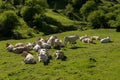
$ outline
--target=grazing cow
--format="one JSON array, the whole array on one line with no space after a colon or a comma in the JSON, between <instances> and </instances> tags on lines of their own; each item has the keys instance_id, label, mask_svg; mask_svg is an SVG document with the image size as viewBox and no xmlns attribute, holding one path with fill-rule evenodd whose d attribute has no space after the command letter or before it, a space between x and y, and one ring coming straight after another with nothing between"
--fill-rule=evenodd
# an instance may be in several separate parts
<instances>
[{"instance_id":1,"label":"grazing cow","mask_svg":"<svg viewBox=\"0 0 120 80\"><path fill-rule=\"evenodd\" d=\"M47 63L49 59L48 56L49 58L49 53L48 49L40 49L38 52L38 61L40 62Z\"/></svg>"},{"instance_id":2,"label":"grazing cow","mask_svg":"<svg viewBox=\"0 0 120 80\"><path fill-rule=\"evenodd\" d=\"M25 51L23 51L22 56L25 57L23 61L25 64L36 64L36 61L33 55Z\"/></svg>"},{"instance_id":3,"label":"grazing cow","mask_svg":"<svg viewBox=\"0 0 120 80\"><path fill-rule=\"evenodd\" d=\"M104 38L99 41L102 43L106 43L110 42L110 37L109 36L106 38Z\"/></svg>"},{"instance_id":4,"label":"grazing cow","mask_svg":"<svg viewBox=\"0 0 120 80\"><path fill-rule=\"evenodd\" d=\"M10 52L12 52L14 47L12 44L7 43L6 46L6 50Z\"/></svg>"},{"instance_id":5,"label":"grazing cow","mask_svg":"<svg viewBox=\"0 0 120 80\"><path fill-rule=\"evenodd\" d=\"M57 59L64 59L64 52L62 50L58 50L54 52L54 57Z\"/></svg>"},{"instance_id":6,"label":"grazing cow","mask_svg":"<svg viewBox=\"0 0 120 80\"><path fill-rule=\"evenodd\" d=\"M75 44L77 39L80 37L78 35L74 35L72 36L68 36L64 37L64 45L67 45L68 41L70 44Z\"/></svg>"}]
</instances>

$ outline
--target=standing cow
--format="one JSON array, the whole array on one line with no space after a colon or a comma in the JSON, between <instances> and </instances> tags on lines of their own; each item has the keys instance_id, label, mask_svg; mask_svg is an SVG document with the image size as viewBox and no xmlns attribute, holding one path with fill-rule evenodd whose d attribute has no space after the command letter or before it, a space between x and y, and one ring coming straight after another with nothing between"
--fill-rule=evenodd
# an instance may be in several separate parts
<instances>
[{"instance_id":1,"label":"standing cow","mask_svg":"<svg viewBox=\"0 0 120 80\"><path fill-rule=\"evenodd\" d=\"M66 47L67 43L71 44L75 44L77 39L79 39L79 36L78 35L74 35L72 36L68 36L64 37L64 44Z\"/></svg>"}]
</instances>

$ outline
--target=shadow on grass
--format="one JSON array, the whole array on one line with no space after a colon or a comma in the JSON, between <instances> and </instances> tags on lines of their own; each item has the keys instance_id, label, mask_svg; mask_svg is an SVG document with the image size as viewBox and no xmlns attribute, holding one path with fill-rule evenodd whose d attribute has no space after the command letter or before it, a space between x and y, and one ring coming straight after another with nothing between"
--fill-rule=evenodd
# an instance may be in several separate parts
<instances>
[{"instance_id":1,"label":"shadow on grass","mask_svg":"<svg viewBox=\"0 0 120 80\"><path fill-rule=\"evenodd\" d=\"M51 59L52 59L52 58L51 54L48 58L50 58L46 61L48 62L43 62L44 65L48 65L49 64Z\"/></svg>"},{"instance_id":2,"label":"shadow on grass","mask_svg":"<svg viewBox=\"0 0 120 80\"><path fill-rule=\"evenodd\" d=\"M115 41L111 41L102 43L101 44L113 43Z\"/></svg>"},{"instance_id":3,"label":"shadow on grass","mask_svg":"<svg viewBox=\"0 0 120 80\"><path fill-rule=\"evenodd\" d=\"M69 49L73 49L84 48L88 48L86 47L82 47L74 46L76 47L72 47Z\"/></svg>"},{"instance_id":4,"label":"shadow on grass","mask_svg":"<svg viewBox=\"0 0 120 80\"><path fill-rule=\"evenodd\" d=\"M108 43L113 43L115 41L111 41Z\"/></svg>"},{"instance_id":5,"label":"shadow on grass","mask_svg":"<svg viewBox=\"0 0 120 80\"><path fill-rule=\"evenodd\" d=\"M62 59L62 61L66 61L67 57L68 56L64 56Z\"/></svg>"}]
</instances>

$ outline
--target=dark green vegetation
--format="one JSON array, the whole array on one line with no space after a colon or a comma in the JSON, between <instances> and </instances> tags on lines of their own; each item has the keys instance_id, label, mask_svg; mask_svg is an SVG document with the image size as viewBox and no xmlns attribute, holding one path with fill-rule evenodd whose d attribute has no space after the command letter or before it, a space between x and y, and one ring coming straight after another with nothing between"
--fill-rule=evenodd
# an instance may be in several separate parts
<instances>
[{"instance_id":1,"label":"dark green vegetation","mask_svg":"<svg viewBox=\"0 0 120 80\"><path fill-rule=\"evenodd\" d=\"M79 29L84 30L91 28L95 29L98 28L117 28L116 31L120 32L120 1L118 0L0 0L0 37L15 38L17 39L22 38L28 38L36 36L36 34L41 34L41 35L46 34L48 34L46 35L55 33L62 32L66 31Z\"/></svg>"},{"instance_id":2,"label":"dark green vegetation","mask_svg":"<svg viewBox=\"0 0 120 80\"><path fill-rule=\"evenodd\" d=\"M21 62L23 59L23 57L19 54L12 53L5 50L5 45L8 41L9 42L13 44L20 42L26 43L27 42L32 42L38 39L40 37L47 38L51 35L43 36L41 36L29 39L13 40L12 39L10 40L1 41L0 44L0 72L1 72L0 76L0 80L119 80L120 78L120 73L119 75L120 69L120 60L119 62L120 56L120 37L120 33L118 33L114 30L116 29L97 29L99 30L94 30L78 31L80 30L74 31L70 31L58 34L55 34L58 38L63 40L64 36L67 35L65 36L76 34L80 36L87 34L88 34L88 36L96 35L100 35L102 39L103 38L109 35L110 35L112 43L101 44L99 41L93 41L97 44L87 44L83 43L78 40L76 46L78 47L75 49L71 49L71 47L69 44L66 49L64 46L62 49L67 57L66 61L56 60L53 58L48 65L43 65L43 63L36 62L38 63L34 65L25 64L27 65L21 63ZM50 55L52 55L55 50L56 49L50 49ZM36 58L37 61L37 53L32 51L32 53Z\"/></svg>"}]
</instances>

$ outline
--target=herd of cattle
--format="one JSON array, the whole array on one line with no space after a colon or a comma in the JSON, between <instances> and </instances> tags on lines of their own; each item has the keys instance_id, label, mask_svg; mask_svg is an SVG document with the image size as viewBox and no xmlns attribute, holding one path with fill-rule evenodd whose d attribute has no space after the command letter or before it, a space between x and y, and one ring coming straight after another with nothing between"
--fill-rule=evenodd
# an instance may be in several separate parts
<instances>
[{"instance_id":1,"label":"herd of cattle","mask_svg":"<svg viewBox=\"0 0 120 80\"><path fill-rule=\"evenodd\" d=\"M80 39L81 42L88 43L93 43L94 40L100 40L101 43L106 43L110 42L110 38L109 36L106 38L100 39L100 36L93 36L89 38L87 35L81 36L80 37L77 35L71 35L73 36L68 36L64 37L64 41L61 40L56 37L58 36L51 36L47 39L46 40L42 38L40 38L34 42L33 43L29 43L31 42L25 44L21 43L17 43L14 45L13 45L9 43L6 44L6 50L10 52L19 53L21 53L24 58L23 62L26 64L34 64L36 63L36 59L34 57L30 52L31 50L35 50L33 51L37 52L38 60L39 62L43 62L44 64L49 62L50 56L49 50L52 48L56 48L56 50L53 54L53 56L57 59L64 59L65 57L64 53L61 49L61 47L66 47L68 43L75 46L76 42L76 40Z\"/></svg>"}]
</instances>

